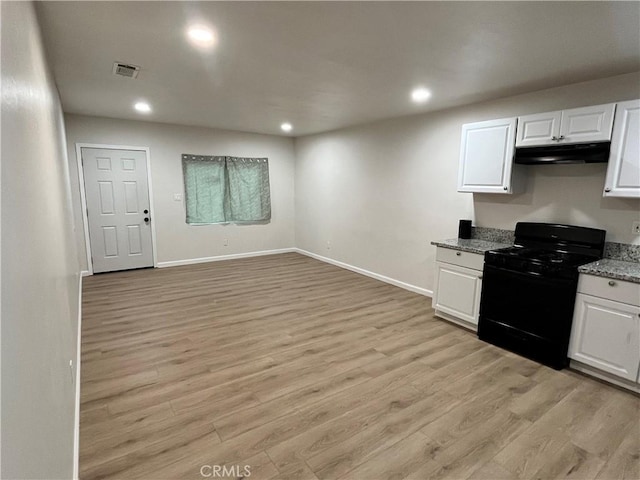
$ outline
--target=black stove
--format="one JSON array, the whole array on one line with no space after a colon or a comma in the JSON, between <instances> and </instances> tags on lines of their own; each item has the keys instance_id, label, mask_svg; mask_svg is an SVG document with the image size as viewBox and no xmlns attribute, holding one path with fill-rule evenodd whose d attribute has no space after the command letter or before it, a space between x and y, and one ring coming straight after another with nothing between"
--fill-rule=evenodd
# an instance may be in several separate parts
<instances>
[{"instance_id":1,"label":"black stove","mask_svg":"<svg viewBox=\"0 0 640 480\"><path fill-rule=\"evenodd\" d=\"M485 256L485 261L491 265L509 269L514 269L528 272L537 275L574 277L578 266L594 261L594 257L586 255L572 253L560 251L552 251L536 248L528 248L520 246L515 246L504 249L489 251Z\"/></svg>"},{"instance_id":2,"label":"black stove","mask_svg":"<svg viewBox=\"0 0 640 480\"><path fill-rule=\"evenodd\" d=\"M520 222L516 226L514 247L489 251L485 255L478 335L484 340L559 369L567 365L567 355L578 277L578 266L594 261L602 257L606 232L602 230L568 225Z\"/></svg>"}]
</instances>

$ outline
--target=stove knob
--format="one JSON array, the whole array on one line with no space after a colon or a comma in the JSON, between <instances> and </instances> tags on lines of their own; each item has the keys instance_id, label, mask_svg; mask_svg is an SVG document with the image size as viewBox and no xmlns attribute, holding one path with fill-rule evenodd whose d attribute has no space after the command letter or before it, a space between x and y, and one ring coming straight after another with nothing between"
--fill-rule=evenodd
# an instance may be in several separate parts
<instances>
[{"instance_id":1,"label":"stove knob","mask_svg":"<svg viewBox=\"0 0 640 480\"><path fill-rule=\"evenodd\" d=\"M608 285L612 287L616 285L616 282L612 280L613 281L609 281L608 284Z\"/></svg>"},{"instance_id":2,"label":"stove knob","mask_svg":"<svg viewBox=\"0 0 640 480\"><path fill-rule=\"evenodd\" d=\"M456 252L456 254L457 256L461 256L461 252Z\"/></svg>"}]
</instances>

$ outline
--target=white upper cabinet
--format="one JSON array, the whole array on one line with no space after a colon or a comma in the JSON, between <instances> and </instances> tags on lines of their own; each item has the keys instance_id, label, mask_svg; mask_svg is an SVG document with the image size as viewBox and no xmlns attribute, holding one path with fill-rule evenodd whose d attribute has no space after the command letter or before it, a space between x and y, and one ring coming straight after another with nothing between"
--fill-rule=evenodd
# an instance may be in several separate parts
<instances>
[{"instance_id":1,"label":"white upper cabinet","mask_svg":"<svg viewBox=\"0 0 640 480\"><path fill-rule=\"evenodd\" d=\"M640 198L640 99L618 103L616 113L609 161L604 191L604 196L635 198Z\"/></svg>"},{"instance_id":2,"label":"white upper cabinet","mask_svg":"<svg viewBox=\"0 0 640 480\"><path fill-rule=\"evenodd\" d=\"M463 125L459 166L458 187L458 192L499 193L513 193L512 177L513 161L515 146L516 118L507 118Z\"/></svg>"},{"instance_id":3,"label":"white upper cabinet","mask_svg":"<svg viewBox=\"0 0 640 480\"><path fill-rule=\"evenodd\" d=\"M560 135L558 138L559 142L569 144L574 143L608 141L611 140L612 129L616 104L607 104L605 105L592 106L562 111L562 117L560 125Z\"/></svg>"},{"instance_id":4,"label":"white upper cabinet","mask_svg":"<svg viewBox=\"0 0 640 480\"><path fill-rule=\"evenodd\" d=\"M516 146L521 147L546 145L554 143L560 135L560 125L562 114L561 110L560 111L550 112L519 117L518 122Z\"/></svg>"},{"instance_id":5,"label":"white upper cabinet","mask_svg":"<svg viewBox=\"0 0 640 480\"><path fill-rule=\"evenodd\" d=\"M615 108L616 104L606 104L524 116L518 118L518 129L516 143L516 147L528 147L549 145L609 141L611 137Z\"/></svg>"}]
</instances>

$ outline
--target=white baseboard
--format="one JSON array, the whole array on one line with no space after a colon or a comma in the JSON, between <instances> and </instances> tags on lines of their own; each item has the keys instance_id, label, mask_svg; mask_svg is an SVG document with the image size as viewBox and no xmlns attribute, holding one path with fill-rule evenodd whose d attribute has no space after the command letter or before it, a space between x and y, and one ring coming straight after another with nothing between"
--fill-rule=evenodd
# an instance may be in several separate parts
<instances>
[{"instance_id":1,"label":"white baseboard","mask_svg":"<svg viewBox=\"0 0 640 480\"><path fill-rule=\"evenodd\" d=\"M80 409L80 380L81 371L80 367L81 357L81 342L82 320L82 287L84 274L79 276L78 287L78 320L77 343L77 355L75 365L75 401L74 424L73 471L73 480L79 480L79 445Z\"/></svg>"},{"instance_id":2,"label":"white baseboard","mask_svg":"<svg viewBox=\"0 0 640 480\"><path fill-rule=\"evenodd\" d=\"M439 318L448 322L453 323L473 332L477 332L478 329L477 324L473 324L464 320L462 320L454 316L441 311L435 308L435 316Z\"/></svg>"},{"instance_id":3,"label":"white baseboard","mask_svg":"<svg viewBox=\"0 0 640 480\"><path fill-rule=\"evenodd\" d=\"M189 265L202 263L229 260L261 256L295 252L296 248L285 248L283 249L279 249L260 251L249 252L236 254L224 255L181 260L158 262L157 267L162 268L177 266Z\"/></svg>"},{"instance_id":4,"label":"white baseboard","mask_svg":"<svg viewBox=\"0 0 640 480\"><path fill-rule=\"evenodd\" d=\"M83 277L89 276L92 274L87 270L82 270L80 273L82 278Z\"/></svg>"},{"instance_id":5,"label":"white baseboard","mask_svg":"<svg viewBox=\"0 0 640 480\"><path fill-rule=\"evenodd\" d=\"M640 394L640 385L634 382L625 379L619 378L606 372L604 372L572 359L570 361L570 368L582 373L596 378L605 382L613 384L617 386Z\"/></svg>"},{"instance_id":6,"label":"white baseboard","mask_svg":"<svg viewBox=\"0 0 640 480\"><path fill-rule=\"evenodd\" d=\"M404 289L416 293L429 297L433 297L433 291L404 282L373 272L342 262L326 257L304 250L296 248L296 252L324 262L361 274Z\"/></svg>"}]
</instances>

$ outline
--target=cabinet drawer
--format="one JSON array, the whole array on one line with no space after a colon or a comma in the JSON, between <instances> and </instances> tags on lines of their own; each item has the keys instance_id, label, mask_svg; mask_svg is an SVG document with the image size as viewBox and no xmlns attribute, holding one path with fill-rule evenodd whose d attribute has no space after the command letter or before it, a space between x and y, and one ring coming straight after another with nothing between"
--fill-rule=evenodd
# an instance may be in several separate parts
<instances>
[{"instance_id":1,"label":"cabinet drawer","mask_svg":"<svg viewBox=\"0 0 640 480\"><path fill-rule=\"evenodd\" d=\"M610 278L596 276L585 274L581 274L579 278L578 292L594 296L632 305L640 306L640 284L633 283Z\"/></svg>"},{"instance_id":2,"label":"cabinet drawer","mask_svg":"<svg viewBox=\"0 0 640 480\"><path fill-rule=\"evenodd\" d=\"M439 247L436 253L436 260L439 262L443 262L452 264L476 270L483 271L484 256L480 254L465 252Z\"/></svg>"}]
</instances>

